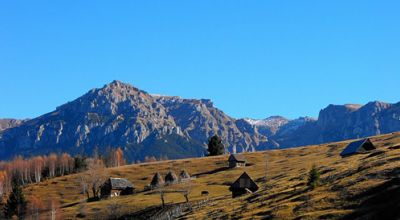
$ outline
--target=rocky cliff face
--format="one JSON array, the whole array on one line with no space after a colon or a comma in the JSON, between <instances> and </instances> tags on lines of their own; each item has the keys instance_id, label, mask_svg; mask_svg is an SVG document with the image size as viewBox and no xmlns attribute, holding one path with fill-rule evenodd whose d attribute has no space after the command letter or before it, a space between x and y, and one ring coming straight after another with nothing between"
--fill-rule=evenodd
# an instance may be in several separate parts
<instances>
[{"instance_id":1,"label":"rocky cliff face","mask_svg":"<svg viewBox=\"0 0 400 220\"><path fill-rule=\"evenodd\" d=\"M271 136L277 133L280 128L285 125L289 123L292 120L289 120L281 116L272 116L265 119L260 120L256 120L248 118L244 119L244 120L250 124L255 126L258 128L259 132L267 136Z\"/></svg>"},{"instance_id":2,"label":"rocky cliff face","mask_svg":"<svg viewBox=\"0 0 400 220\"><path fill-rule=\"evenodd\" d=\"M322 131L321 136L322 141L331 141L369 136L382 134L400 130L400 121L396 119L393 115L389 116L389 111L397 105L380 102L371 102L363 106L345 105L338 111L333 107L329 106L325 109L321 111L317 125L320 130ZM384 125L389 123L393 125L389 127L385 127Z\"/></svg>"},{"instance_id":3,"label":"rocky cliff face","mask_svg":"<svg viewBox=\"0 0 400 220\"><path fill-rule=\"evenodd\" d=\"M252 151L257 146L261 146L267 141L266 137L258 134L255 126L240 126L241 122L231 118L215 107L210 100L183 99L178 97L153 96L130 85L115 81L99 89L94 89L77 99L59 107L55 111L28 121L15 128L9 129L0 134L0 159L9 158L17 154L32 155L53 152L69 152L75 154L90 154L96 146L103 153L107 147L123 147L127 156L131 160L143 159L144 156L158 156L166 155L171 158L177 158L193 156L201 156L205 151L205 147L210 137L215 134L221 137L229 150L234 151Z\"/></svg>"},{"instance_id":4,"label":"rocky cliff face","mask_svg":"<svg viewBox=\"0 0 400 220\"><path fill-rule=\"evenodd\" d=\"M279 127L275 133L271 135L267 133L260 132L267 136L270 142L269 143L282 148L289 147L330 142L364 137L388 133L396 131L400 131L400 103L394 104L385 103L384 102L371 102L363 106L354 104L340 105L330 105L321 111L317 120L310 118L301 118L294 120L290 120L284 125Z\"/></svg>"},{"instance_id":5,"label":"rocky cliff face","mask_svg":"<svg viewBox=\"0 0 400 220\"><path fill-rule=\"evenodd\" d=\"M10 119L0 119L0 132L6 129L18 126L19 125L23 122L27 120Z\"/></svg>"}]
</instances>

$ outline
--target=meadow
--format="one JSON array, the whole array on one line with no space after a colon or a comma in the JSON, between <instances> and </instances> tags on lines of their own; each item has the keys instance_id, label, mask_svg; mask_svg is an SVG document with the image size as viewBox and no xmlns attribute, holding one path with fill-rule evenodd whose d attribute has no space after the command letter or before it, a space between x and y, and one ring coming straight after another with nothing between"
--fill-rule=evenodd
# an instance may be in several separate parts
<instances>
[{"instance_id":1,"label":"meadow","mask_svg":"<svg viewBox=\"0 0 400 220\"><path fill-rule=\"evenodd\" d=\"M247 167L230 169L226 167L228 155L137 164L107 169L107 174L112 177L120 177L128 179L135 185L136 191L134 195L116 197L87 203L78 180L80 174L69 175L47 180L41 183L28 185L24 190L26 196L35 195L46 203L49 198L54 198L60 201L61 207L59 211L63 219L98 219L119 218L144 219L151 213L162 213L159 190L144 191L145 186L149 184L154 174L159 171L164 177L171 170L178 174L185 168L193 178L190 182L164 187L163 190L170 192L165 195L166 209L181 206L176 218L181 219L350 219L378 217L388 219L400 218L396 212L400 205L400 133L370 137L377 149L372 152L343 158L339 155L350 141L279 150L273 150L244 154L248 162ZM257 192L233 199L229 187L243 172L247 172L260 188ZM308 173L314 164L321 174L321 184L312 191L307 185ZM190 209L185 204L185 198L178 190L189 190ZM46 217L50 213L43 211L42 218ZM202 191L208 191L209 195L202 195Z\"/></svg>"}]
</instances>

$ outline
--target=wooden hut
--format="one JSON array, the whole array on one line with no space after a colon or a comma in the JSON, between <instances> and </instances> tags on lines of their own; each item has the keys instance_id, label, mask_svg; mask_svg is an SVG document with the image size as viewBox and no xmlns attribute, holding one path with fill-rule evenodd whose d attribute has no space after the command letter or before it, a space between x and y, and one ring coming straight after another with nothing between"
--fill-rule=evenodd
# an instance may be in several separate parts
<instances>
[{"instance_id":1,"label":"wooden hut","mask_svg":"<svg viewBox=\"0 0 400 220\"><path fill-rule=\"evenodd\" d=\"M237 197L247 193L252 193L258 190L259 188L257 185L245 171L230 187L229 189L232 193L232 198Z\"/></svg>"},{"instance_id":2,"label":"wooden hut","mask_svg":"<svg viewBox=\"0 0 400 220\"><path fill-rule=\"evenodd\" d=\"M229 167L232 168L241 167L245 167L246 165L246 157L245 159L244 155L240 154L231 154L228 159Z\"/></svg>"},{"instance_id":3,"label":"wooden hut","mask_svg":"<svg viewBox=\"0 0 400 220\"><path fill-rule=\"evenodd\" d=\"M349 156L356 154L363 153L367 153L372 150L376 149L376 148L369 138L365 138L367 139L364 139L352 142L341 152L340 156L344 157Z\"/></svg>"},{"instance_id":4,"label":"wooden hut","mask_svg":"<svg viewBox=\"0 0 400 220\"><path fill-rule=\"evenodd\" d=\"M165 184L164 180L159 172L157 172L153 177L151 182L150 185L151 188L157 188L163 186Z\"/></svg>"},{"instance_id":5,"label":"wooden hut","mask_svg":"<svg viewBox=\"0 0 400 220\"><path fill-rule=\"evenodd\" d=\"M180 176L180 181L184 182L190 180L190 178L191 178L189 174L186 170L182 170L180 173L179 178Z\"/></svg>"},{"instance_id":6,"label":"wooden hut","mask_svg":"<svg viewBox=\"0 0 400 220\"><path fill-rule=\"evenodd\" d=\"M131 182L126 179L122 178L109 178L102 186L100 190L101 196L104 197L111 197L123 195L128 195L133 194L134 190L134 186Z\"/></svg>"},{"instance_id":7,"label":"wooden hut","mask_svg":"<svg viewBox=\"0 0 400 220\"><path fill-rule=\"evenodd\" d=\"M173 171L169 171L165 177L165 183L168 184L174 184L178 182L179 180L177 176Z\"/></svg>"}]
</instances>

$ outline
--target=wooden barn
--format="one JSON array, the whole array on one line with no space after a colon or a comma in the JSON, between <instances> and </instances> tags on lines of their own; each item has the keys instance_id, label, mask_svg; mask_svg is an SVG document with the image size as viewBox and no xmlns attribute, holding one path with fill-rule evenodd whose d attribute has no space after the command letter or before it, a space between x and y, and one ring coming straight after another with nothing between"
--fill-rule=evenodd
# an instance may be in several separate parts
<instances>
[{"instance_id":1,"label":"wooden barn","mask_svg":"<svg viewBox=\"0 0 400 220\"><path fill-rule=\"evenodd\" d=\"M352 142L341 152L340 156L344 157L349 156L356 154L363 153L367 153L372 150L376 149L376 148L369 138L365 138L367 139L364 139Z\"/></svg>"},{"instance_id":2,"label":"wooden barn","mask_svg":"<svg viewBox=\"0 0 400 220\"><path fill-rule=\"evenodd\" d=\"M245 167L246 165L246 157L245 159L244 155L238 154L231 154L228 159L229 167L232 168L241 167Z\"/></svg>"},{"instance_id":3,"label":"wooden barn","mask_svg":"<svg viewBox=\"0 0 400 220\"><path fill-rule=\"evenodd\" d=\"M245 194L250 193L256 192L259 188L258 186L245 171L230 187L229 189L232 193L232 197L234 198Z\"/></svg>"},{"instance_id":4,"label":"wooden barn","mask_svg":"<svg viewBox=\"0 0 400 220\"><path fill-rule=\"evenodd\" d=\"M102 185L100 193L102 197L112 197L126 195L130 195L134 193L134 186L131 182L126 179L122 178L110 178Z\"/></svg>"},{"instance_id":5,"label":"wooden barn","mask_svg":"<svg viewBox=\"0 0 400 220\"><path fill-rule=\"evenodd\" d=\"M153 177L152 182L151 180L150 187L153 188L157 188L163 186L165 184L164 180L159 172L157 172Z\"/></svg>"}]
</instances>

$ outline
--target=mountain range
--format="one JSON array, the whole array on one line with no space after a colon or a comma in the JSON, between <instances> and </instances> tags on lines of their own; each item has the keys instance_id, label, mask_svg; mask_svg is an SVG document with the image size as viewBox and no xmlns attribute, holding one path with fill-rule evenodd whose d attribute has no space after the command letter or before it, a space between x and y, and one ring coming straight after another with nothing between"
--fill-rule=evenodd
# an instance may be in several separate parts
<instances>
[{"instance_id":1,"label":"mountain range","mask_svg":"<svg viewBox=\"0 0 400 220\"><path fill-rule=\"evenodd\" d=\"M147 156L153 156L157 157L166 156L172 159L190 157L197 157L206 154L206 146L209 138L215 134L221 137L226 147L226 151L233 152L253 151L278 148L284 148L335 141L387 133L400 130L400 103L394 104L379 102L371 102L365 105L331 105L320 111L318 119L307 117L290 120L280 116L274 116L262 120L248 119L236 119L229 116L214 106L211 100L205 99L185 99L175 96L152 95L133 86L119 81L114 81L101 88L91 90L75 100L58 107L54 111L33 119L25 120L6 119L0 120L0 159L9 159L17 155L29 156L41 154L68 152L74 155L79 154L91 155L95 149L103 153L110 148L121 147L129 161L142 160Z\"/></svg>"}]
</instances>

